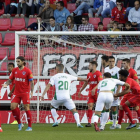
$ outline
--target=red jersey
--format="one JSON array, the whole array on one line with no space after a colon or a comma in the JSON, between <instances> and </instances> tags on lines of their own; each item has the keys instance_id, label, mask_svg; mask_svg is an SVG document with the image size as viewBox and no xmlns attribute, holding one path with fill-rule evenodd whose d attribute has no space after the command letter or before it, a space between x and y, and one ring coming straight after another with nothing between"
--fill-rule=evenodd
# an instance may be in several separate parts
<instances>
[{"instance_id":1,"label":"red jersey","mask_svg":"<svg viewBox=\"0 0 140 140\"><path fill-rule=\"evenodd\" d=\"M128 77L134 79L134 80L138 79L137 73L134 69L130 68L128 71L129 73Z\"/></svg>"},{"instance_id":2,"label":"red jersey","mask_svg":"<svg viewBox=\"0 0 140 140\"><path fill-rule=\"evenodd\" d=\"M126 8L123 7L121 11L119 11L117 7L116 7L112 9L111 19L114 21L116 21L120 23L125 24L127 20L125 17L126 12Z\"/></svg>"},{"instance_id":3,"label":"red jersey","mask_svg":"<svg viewBox=\"0 0 140 140\"><path fill-rule=\"evenodd\" d=\"M89 91L90 91L96 86L98 86L96 85L100 82L99 81L103 80L102 73L101 72L97 70L95 73L94 73L91 72L87 74L87 79L89 79Z\"/></svg>"},{"instance_id":4,"label":"red jersey","mask_svg":"<svg viewBox=\"0 0 140 140\"><path fill-rule=\"evenodd\" d=\"M26 94L30 92L30 81L34 80L33 79L33 76L31 70L26 67L25 67L21 70L20 71L18 67L17 67L13 69L11 74L9 78L9 79L14 80L15 80L15 87L14 94L19 94L26 93Z\"/></svg>"},{"instance_id":5,"label":"red jersey","mask_svg":"<svg viewBox=\"0 0 140 140\"><path fill-rule=\"evenodd\" d=\"M130 86L130 91L131 89L130 94L136 95L140 95L140 87L138 83L134 80L131 78L127 78L126 80L126 84L127 82ZM126 95L127 95L127 94L126 93Z\"/></svg>"}]
</instances>

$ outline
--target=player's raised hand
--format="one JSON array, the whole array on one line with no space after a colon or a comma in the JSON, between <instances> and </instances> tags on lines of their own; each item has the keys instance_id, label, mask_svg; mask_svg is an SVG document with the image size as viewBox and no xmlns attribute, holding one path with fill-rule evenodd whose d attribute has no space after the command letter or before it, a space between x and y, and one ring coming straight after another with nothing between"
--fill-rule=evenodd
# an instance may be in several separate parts
<instances>
[{"instance_id":1,"label":"player's raised hand","mask_svg":"<svg viewBox=\"0 0 140 140\"><path fill-rule=\"evenodd\" d=\"M4 88L7 88L8 85L4 83L5 84L2 84L3 89Z\"/></svg>"}]
</instances>

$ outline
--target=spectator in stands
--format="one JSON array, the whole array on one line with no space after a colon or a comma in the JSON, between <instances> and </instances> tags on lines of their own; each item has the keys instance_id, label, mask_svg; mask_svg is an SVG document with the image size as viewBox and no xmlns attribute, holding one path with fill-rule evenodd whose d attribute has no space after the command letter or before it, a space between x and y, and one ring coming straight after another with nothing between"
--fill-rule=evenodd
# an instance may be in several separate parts
<instances>
[{"instance_id":1,"label":"spectator in stands","mask_svg":"<svg viewBox=\"0 0 140 140\"><path fill-rule=\"evenodd\" d=\"M64 2L63 1L59 1L58 3L57 1L57 8L54 12L54 16L56 21L56 23L60 23L60 26L63 26L66 22L67 17L71 14L70 13L64 6Z\"/></svg>"},{"instance_id":2,"label":"spectator in stands","mask_svg":"<svg viewBox=\"0 0 140 140\"><path fill-rule=\"evenodd\" d=\"M37 16L41 17L41 18L44 22L49 23L49 19L52 15L53 17L53 10L50 6L50 4L49 0L46 0L44 7L40 7L39 11L39 15ZM31 16L30 15L30 17L31 17Z\"/></svg>"},{"instance_id":3,"label":"spectator in stands","mask_svg":"<svg viewBox=\"0 0 140 140\"><path fill-rule=\"evenodd\" d=\"M106 18L111 15L112 10L116 5L116 0L103 0L103 10L101 14L103 18Z\"/></svg>"},{"instance_id":4,"label":"spectator in stands","mask_svg":"<svg viewBox=\"0 0 140 140\"><path fill-rule=\"evenodd\" d=\"M93 7L94 0L77 0L76 3L77 7L78 6L76 10L72 13L71 12L71 16L74 16L75 14L78 15L82 15L84 13L88 13L88 11L90 8L91 5Z\"/></svg>"},{"instance_id":5,"label":"spectator in stands","mask_svg":"<svg viewBox=\"0 0 140 140\"><path fill-rule=\"evenodd\" d=\"M33 0L26 0L28 1L24 0L19 0L17 11L17 15L14 17L19 17L19 15L21 12L22 11L21 17L24 18L26 13L27 16L29 16L31 11L30 12L32 3Z\"/></svg>"},{"instance_id":6,"label":"spectator in stands","mask_svg":"<svg viewBox=\"0 0 140 140\"><path fill-rule=\"evenodd\" d=\"M111 17L112 21L111 19L109 26L108 24L108 28L111 27L113 26L111 25L115 22L113 21L116 21L120 24L118 26L121 30L122 26L123 28L127 20L127 18L125 16L126 12L126 8L123 7L122 4L121 0L117 0L116 4L117 6L116 7L112 9L112 13Z\"/></svg>"},{"instance_id":7,"label":"spectator in stands","mask_svg":"<svg viewBox=\"0 0 140 140\"><path fill-rule=\"evenodd\" d=\"M47 26L46 31L60 31L61 30L60 27L59 23L57 23L56 24L55 19L52 15L49 19L49 24Z\"/></svg>"},{"instance_id":8,"label":"spectator in stands","mask_svg":"<svg viewBox=\"0 0 140 140\"><path fill-rule=\"evenodd\" d=\"M9 0L8 1L6 0L5 3L6 6L5 13L3 16L3 18L10 18L11 14L16 14L17 13L18 1L19 0L13 0L9 1Z\"/></svg>"},{"instance_id":9,"label":"spectator in stands","mask_svg":"<svg viewBox=\"0 0 140 140\"><path fill-rule=\"evenodd\" d=\"M128 20L131 22L132 26L133 27L137 27L138 31L140 31L140 2L137 0L136 0L134 4L136 6L129 11Z\"/></svg>"},{"instance_id":10,"label":"spectator in stands","mask_svg":"<svg viewBox=\"0 0 140 140\"><path fill-rule=\"evenodd\" d=\"M94 12L95 13L95 17L99 17L99 16L103 10L103 0L95 0L94 3L93 8L88 9L88 14L89 12L88 16L91 17L93 17Z\"/></svg>"},{"instance_id":11,"label":"spectator in stands","mask_svg":"<svg viewBox=\"0 0 140 140\"><path fill-rule=\"evenodd\" d=\"M104 28L103 24L104 23L100 22L99 21L97 31L106 31Z\"/></svg>"},{"instance_id":12,"label":"spectator in stands","mask_svg":"<svg viewBox=\"0 0 140 140\"><path fill-rule=\"evenodd\" d=\"M78 31L94 31L94 26L93 25L89 23L89 18L85 16L86 17L82 17L82 24L78 27Z\"/></svg>"},{"instance_id":13,"label":"spectator in stands","mask_svg":"<svg viewBox=\"0 0 140 140\"><path fill-rule=\"evenodd\" d=\"M39 7L40 9L39 1L37 0L33 0L33 2L31 6L31 15L28 17L31 18L36 17L35 12L38 16L39 12Z\"/></svg>"},{"instance_id":14,"label":"spectator in stands","mask_svg":"<svg viewBox=\"0 0 140 140\"><path fill-rule=\"evenodd\" d=\"M135 28L132 28L132 25L130 21L128 21L125 23L125 27L123 31L136 31Z\"/></svg>"}]
</instances>

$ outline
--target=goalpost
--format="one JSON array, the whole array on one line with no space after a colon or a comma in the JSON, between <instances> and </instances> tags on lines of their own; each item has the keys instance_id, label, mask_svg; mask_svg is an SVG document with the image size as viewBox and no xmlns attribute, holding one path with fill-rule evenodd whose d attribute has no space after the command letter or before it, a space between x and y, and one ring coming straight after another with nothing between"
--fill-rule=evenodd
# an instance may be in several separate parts
<instances>
[{"instance_id":1,"label":"goalpost","mask_svg":"<svg viewBox=\"0 0 140 140\"><path fill-rule=\"evenodd\" d=\"M104 71L104 69L101 64L101 57L104 55L113 55L115 58L115 63L118 67L122 68L121 61L123 58L127 58L131 59L131 67L137 71L139 77L140 79L140 62L139 64L140 56L140 32L95 32L97 31L89 32L72 32L74 31L66 32L50 32L46 31L44 32L37 31L25 32L15 32L15 58L20 55L25 57L26 61L26 66L31 69L33 73L35 84L33 99L31 101L31 107L33 119L33 123L54 123L50 111L50 104L55 92L54 87L52 87L45 96L45 100L40 102L39 98L48 83L50 78L56 73L55 68L56 64L63 63L65 67L64 71L72 75L81 77L85 78L88 72L88 65L91 60L96 60L98 64L97 70ZM83 123L87 123L87 118L86 113L87 105L88 85L82 93L81 98L78 97L78 93L83 84L83 82L74 81L71 85L71 94L74 101L77 109L79 113L81 122ZM58 110L58 119L60 123L75 123L73 116L70 111L66 110L66 108L62 106ZM133 117L135 120L137 117L136 113L132 109ZM125 123L129 121L127 119L125 115L124 121Z\"/></svg>"}]
</instances>

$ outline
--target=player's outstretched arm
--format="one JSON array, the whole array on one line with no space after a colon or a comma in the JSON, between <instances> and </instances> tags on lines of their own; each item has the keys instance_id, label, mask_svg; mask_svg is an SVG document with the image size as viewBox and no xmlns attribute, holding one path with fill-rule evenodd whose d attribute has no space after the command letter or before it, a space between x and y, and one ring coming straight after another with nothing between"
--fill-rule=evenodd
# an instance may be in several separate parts
<instances>
[{"instance_id":1,"label":"player's outstretched arm","mask_svg":"<svg viewBox=\"0 0 140 140\"><path fill-rule=\"evenodd\" d=\"M15 86L14 84L13 87L9 94L8 95L10 98L13 92L14 92Z\"/></svg>"},{"instance_id":2,"label":"player's outstretched arm","mask_svg":"<svg viewBox=\"0 0 140 140\"><path fill-rule=\"evenodd\" d=\"M52 84L48 84L45 89L41 97L41 100L44 100L44 96L49 89L50 89L51 85Z\"/></svg>"},{"instance_id":3,"label":"player's outstretched arm","mask_svg":"<svg viewBox=\"0 0 140 140\"><path fill-rule=\"evenodd\" d=\"M125 83L124 86L126 87L125 90L124 90L120 93L115 94L114 97L120 97L128 93L129 93L130 89L130 85L127 83Z\"/></svg>"},{"instance_id":4,"label":"player's outstretched arm","mask_svg":"<svg viewBox=\"0 0 140 140\"><path fill-rule=\"evenodd\" d=\"M88 82L89 79L82 78L78 77L77 80L78 81L83 81Z\"/></svg>"},{"instance_id":5,"label":"player's outstretched arm","mask_svg":"<svg viewBox=\"0 0 140 140\"><path fill-rule=\"evenodd\" d=\"M33 97L34 85L34 80L32 80L31 82L30 80L31 86L31 99Z\"/></svg>"},{"instance_id":6,"label":"player's outstretched arm","mask_svg":"<svg viewBox=\"0 0 140 140\"><path fill-rule=\"evenodd\" d=\"M10 79L8 80L3 84L2 85L3 88L7 88L7 86L13 81Z\"/></svg>"}]
</instances>

